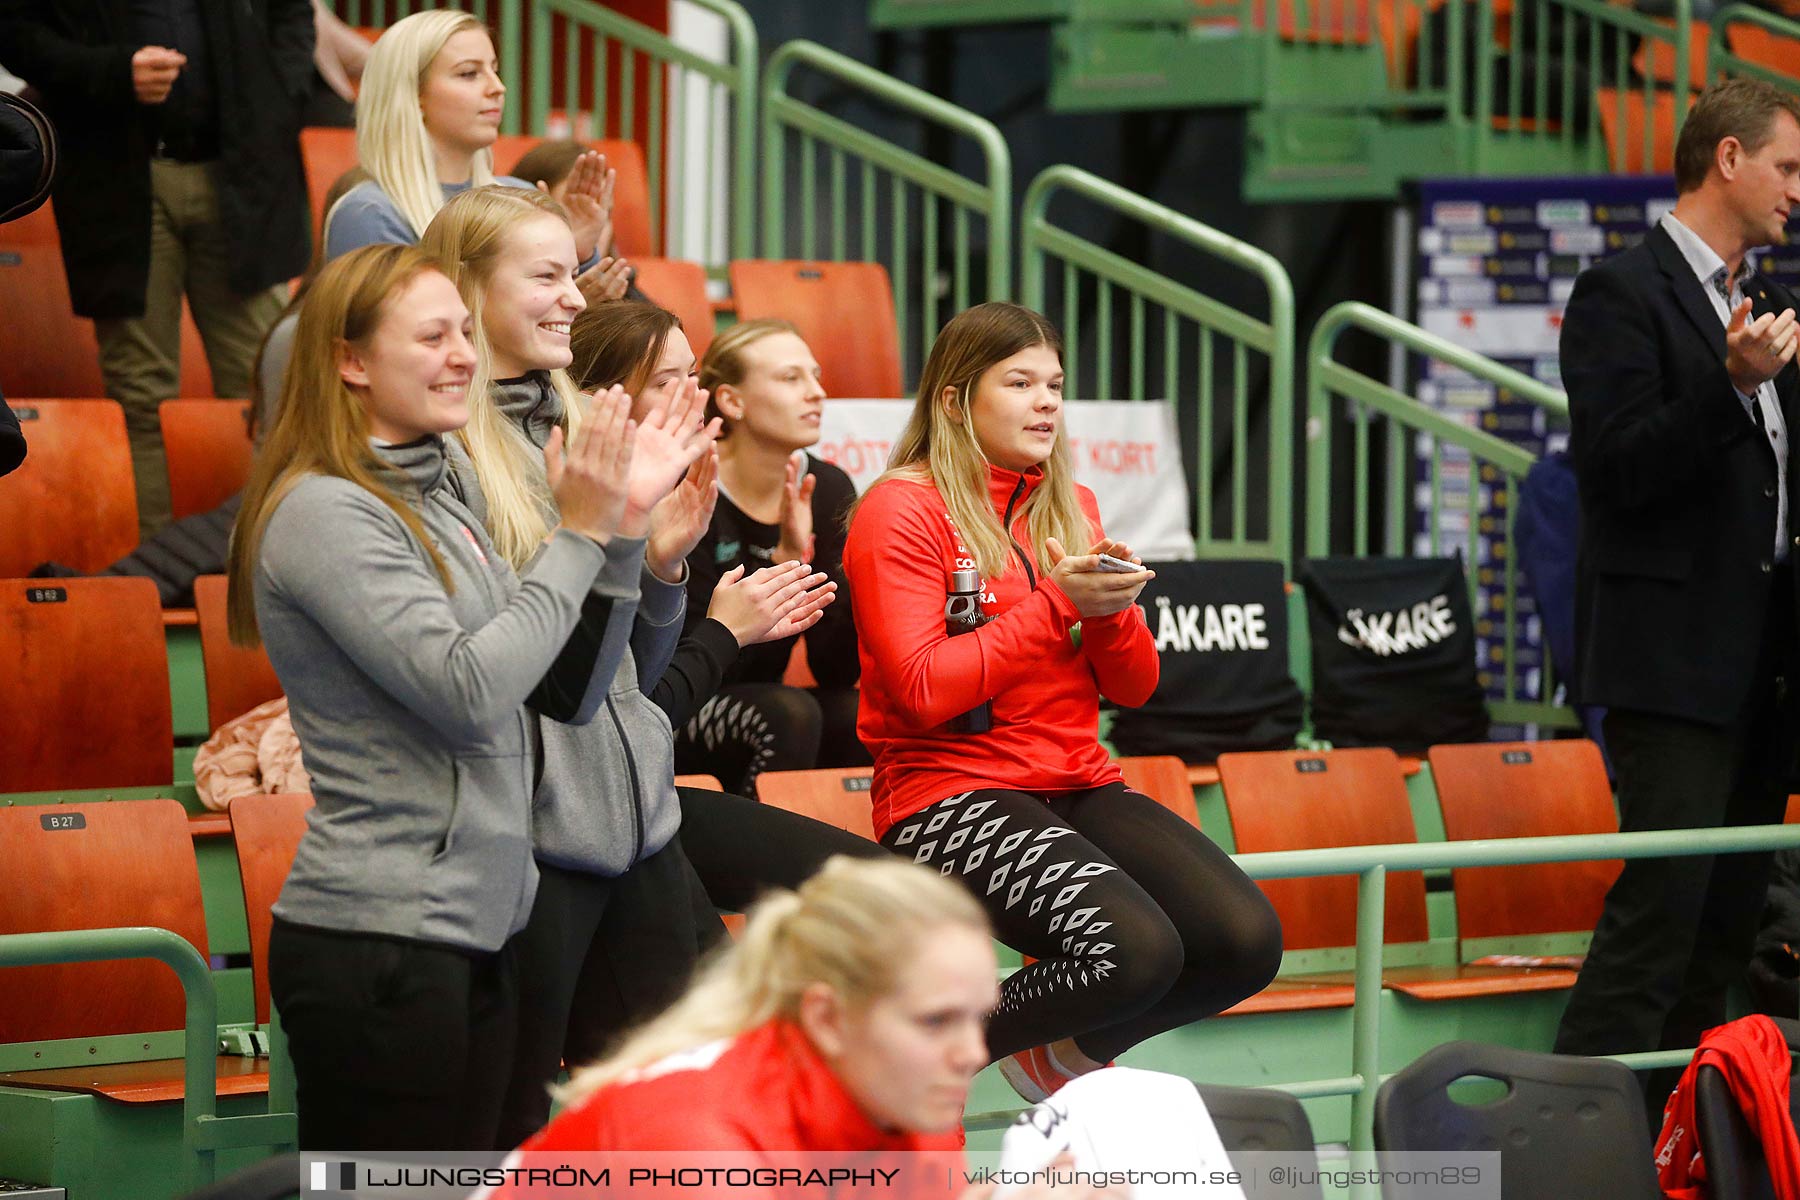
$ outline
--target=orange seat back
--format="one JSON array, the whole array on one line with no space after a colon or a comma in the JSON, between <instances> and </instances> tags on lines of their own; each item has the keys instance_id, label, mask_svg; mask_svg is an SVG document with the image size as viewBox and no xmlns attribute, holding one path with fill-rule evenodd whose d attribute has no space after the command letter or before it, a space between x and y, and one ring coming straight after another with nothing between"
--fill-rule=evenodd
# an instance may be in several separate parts
<instances>
[{"instance_id":1,"label":"orange seat back","mask_svg":"<svg viewBox=\"0 0 1800 1200\"><path fill-rule=\"evenodd\" d=\"M1176 756L1139 756L1121 758L1117 760L1127 786L1148 796L1186 821L1196 829L1200 827L1192 787L1188 779L1186 764Z\"/></svg>"},{"instance_id":2,"label":"orange seat back","mask_svg":"<svg viewBox=\"0 0 1800 1200\"><path fill-rule=\"evenodd\" d=\"M231 802L229 813L242 887L250 946L257 1022L266 1023L269 1019L268 946L272 924L272 906L278 897L290 869L314 802L310 796L296 794L240 796Z\"/></svg>"},{"instance_id":3,"label":"orange seat back","mask_svg":"<svg viewBox=\"0 0 1800 1200\"><path fill-rule=\"evenodd\" d=\"M249 430L250 403L240 400L189 399L164 402L159 411L170 494L171 512L176 519L209 511L240 491L247 481L254 449Z\"/></svg>"},{"instance_id":4,"label":"orange seat back","mask_svg":"<svg viewBox=\"0 0 1800 1200\"><path fill-rule=\"evenodd\" d=\"M1277 751L1220 755L1218 769L1239 853L1415 842L1416 836L1403 774L1394 752L1384 748L1323 751ZM1358 879L1353 875L1258 881L1281 918L1284 948L1294 950L1351 946L1356 938ZM1420 942L1429 938L1423 878L1417 871L1387 874L1384 937L1387 942Z\"/></svg>"},{"instance_id":5,"label":"orange seat back","mask_svg":"<svg viewBox=\"0 0 1800 1200\"><path fill-rule=\"evenodd\" d=\"M259 705L282 695L284 691L263 647L242 647L231 642L228 632L227 611L228 583L224 575L199 576L193 585L206 688L209 727L213 729Z\"/></svg>"},{"instance_id":6,"label":"orange seat back","mask_svg":"<svg viewBox=\"0 0 1800 1200\"><path fill-rule=\"evenodd\" d=\"M53 560L80 571L98 571L132 551L138 543L138 517L133 468L122 407L110 400L44 400L9 398L29 446L25 463L0 486L0 578L21 577L40 562Z\"/></svg>"},{"instance_id":7,"label":"orange seat back","mask_svg":"<svg viewBox=\"0 0 1800 1200\"><path fill-rule=\"evenodd\" d=\"M359 163L356 146L354 129L331 127L306 127L301 130L300 142L313 227L316 233L322 233L325 198L336 180Z\"/></svg>"},{"instance_id":8,"label":"orange seat back","mask_svg":"<svg viewBox=\"0 0 1800 1200\"><path fill-rule=\"evenodd\" d=\"M1598 747L1587 739L1527 743L1483 743L1433 746L1428 755L1449 841L1618 832L1618 824L1610 786ZM1458 868L1453 873L1460 936L1465 939L1589 931L1597 924L1605 895L1622 867L1617 860Z\"/></svg>"},{"instance_id":9,"label":"orange seat back","mask_svg":"<svg viewBox=\"0 0 1800 1200\"><path fill-rule=\"evenodd\" d=\"M722 782L716 777L708 774L690 774L688 775L675 775L674 780L675 786L718 792L723 792Z\"/></svg>"},{"instance_id":10,"label":"orange seat back","mask_svg":"<svg viewBox=\"0 0 1800 1200\"><path fill-rule=\"evenodd\" d=\"M1738 57L1767 68L1800 81L1800 40L1747 22L1731 24L1727 31L1727 38L1731 51Z\"/></svg>"},{"instance_id":11,"label":"orange seat back","mask_svg":"<svg viewBox=\"0 0 1800 1200\"><path fill-rule=\"evenodd\" d=\"M1675 139L1675 99L1672 92L1661 90L1655 91L1653 103L1647 108L1643 91L1638 88L1623 90L1601 87L1595 93L1602 132L1606 140L1612 170L1622 174L1652 174L1673 172ZM1644 140L1646 118L1652 123L1650 157L1646 161Z\"/></svg>"},{"instance_id":12,"label":"orange seat back","mask_svg":"<svg viewBox=\"0 0 1800 1200\"><path fill-rule=\"evenodd\" d=\"M762 803L812 818L869 840L875 840L869 791L872 767L766 772L757 776L757 795Z\"/></svg>"},{"instance_id":13,"label":"orange seat back","mask_svg":"<svg viewBox=\"0 0 1800 1200\"><path fill-rule=\"evenodd\" d=\"M862 262L809 262L786 260L733 260L728 269L739 320L778 318L793 322L822 367L822 384L829 396L844 398L893 398L902 396L902 374L895 309L888 273L881 264Z\"/></svg>"},{"instance_id":14,"label":"orange seat back","mask_svg":"<svg viewBox=\"0 0 1800 1200\"><path fill-rule=\"evenodd\" d=\"M637 273L636 285L647 297L679 318L697 360L703 357L713 338L716 324L711 301L708 296L706 273L700 264L684 260L660 258L636 258L631 261Z\"/></svg>"},{"instance_id":15,"label":"orange seat back","mask_svg":"<svg viewBox=\"0 0 1800 1200\"><path fill-rule=\"evenodd\" d=\"M185 810L172 798L0 808L0 935L142 926L167 929L187 940L204 959L208 948L199 877ZM183 991L175 974L162 963L145 958L0 969L0 1043L96 1037L183 1029L185 1022Z\"/></svg>"},{"instance_id":16,"label":"orange seat back","mask_svg":"<svg viewBox=\"0 0 1800 1200\"><path fill-rule=\"evenodd\" d=\"M10 661L0 673L0 727L6 730L6 748L0 755L0 793L167 785L173 780L173 740L167 655L159 596L153 582L141 577L0 581L0 644L8 647Z\"/></svg>"},{"instance_id":17,"label":"orange seat back","mask_svg":"<svg viewBox=\"0 0 1800 1200\"><path fill-rule=\"evenodd\" d=\"M51 202L28 215L0 226L0 314L0 392L14 402L29 397L100 397L106 394L99 367L97 342L92 321L74 314ZM179 395L212 395L211 372L190 312L184 302L181 321Z\"/></svg>"}]
</instances>

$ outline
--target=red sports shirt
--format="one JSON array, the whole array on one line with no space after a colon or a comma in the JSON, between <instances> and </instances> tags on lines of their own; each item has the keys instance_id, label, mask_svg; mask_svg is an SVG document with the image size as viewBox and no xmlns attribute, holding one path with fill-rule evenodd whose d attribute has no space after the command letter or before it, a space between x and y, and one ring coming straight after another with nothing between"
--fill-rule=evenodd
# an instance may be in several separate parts
<instances>
[{"instance_id":1,"label":"red sports shirt","mask_svg":"<svg viewBox=\"0 0 1800 1200\"><path fill-rule=\"evenodd\" d=\"M969 790L999 788L1048 793L1092 788L1121 779L1119 770L1097 738L1100 696L1129 708L1144 703L1155 689L1159 668L1153 639L1136 604L1115 615L1083 621L1070 598L1045 576L1029 545L1024 502L1044 479L1038 467L1023 473L990 467L990 494L1016 545L1012 562L1000 578L983 581L982 610L993 619L972 633L948 637L943 612L954 568L970 558L934 485L891 479L871 489L858 507L845 544L844 562L858 635L862 672L858 733L875 760L871 799L876 833L944 798ZM993 729L983 734L952 733L947 723L986 699L993 701ZM1078 486L1079 501L1097 538L1102 528L1093 494ZM1080 624L1079 646L1070 634ZM1086 545L1064 549L1085 554Z\"/></svg>"}]
</instances>

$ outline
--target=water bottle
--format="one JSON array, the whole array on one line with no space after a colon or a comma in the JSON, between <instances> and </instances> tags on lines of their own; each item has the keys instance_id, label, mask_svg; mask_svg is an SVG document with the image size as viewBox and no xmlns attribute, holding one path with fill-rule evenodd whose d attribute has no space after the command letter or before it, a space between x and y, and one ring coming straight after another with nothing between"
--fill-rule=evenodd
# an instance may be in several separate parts
<instances>
[{"instance_id":1,"label":"water bottle","mask_svg":"<svg viewBox=\"0 0 1800 1200\"><path fill-rule=\"evenodd\" d=\"M974 631L989 619L982 611L980 605L980 574L975 569L957 569L953 573L945 608L946 630L951 637ZM952 731L962 733L986 733L992 728L992 701L983 701L973 709L952 719L949 724Z\"/></svg>"}]
</instances>

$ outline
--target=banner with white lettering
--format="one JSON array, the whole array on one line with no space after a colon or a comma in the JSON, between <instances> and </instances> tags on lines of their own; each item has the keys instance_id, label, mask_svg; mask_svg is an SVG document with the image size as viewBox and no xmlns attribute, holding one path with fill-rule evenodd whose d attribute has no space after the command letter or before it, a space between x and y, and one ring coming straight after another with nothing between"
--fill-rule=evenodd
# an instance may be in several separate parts
<instances>
[{"instance_id":1,"label":"banner with white lettering","mask_svg":"<svg viewBox=\"0 0 1800 1200\"><path fill-rule=\"evenodd\" d=\"M1189 762L1208 762L1225 752L1279 749L1291 746L1303 720L1303 695L1289 672L1289 623L1282 564L1262 561L1209 560L1152 564L1158 573L1138 599L1159 653L1160 677L1157 689L1145 706L1118 711L1109 736L1116 750L1127 755L1174 754Z\"/></svg>"},{"instance_id":2,"label":"banner with white lettering","mask_svg":"<svg viewBox=\"0 0 1800 1200\"><path fill-rule=\"evenodd\" d=\"M1068 401L1063 408L1076 480L1094 491L1107 535L1127 543L1144 561L1193 559L1190 501L1173 408L1162 402ZM884 471L894 445L914 407L911 400L850 400L834 398L825 404L820 441L810 452L849 473L859 493Z\"/></svg>"},{"instance_id":3,"label":"banner with white lettering","mask_svg":"<svg viewBox=\"0 0 1800 1200\"><path fill-rule=\"evenodd\" d=\"M1308 559L1296 577L1306 594L1312 661L1312 710L1314 733L1340 746L1379 745L1405 752L1421 751L1434 744L1486 740L1489 723L1476 671L1475 641L1466 581L1460 557Z\"/></svg>"}]
</instances>

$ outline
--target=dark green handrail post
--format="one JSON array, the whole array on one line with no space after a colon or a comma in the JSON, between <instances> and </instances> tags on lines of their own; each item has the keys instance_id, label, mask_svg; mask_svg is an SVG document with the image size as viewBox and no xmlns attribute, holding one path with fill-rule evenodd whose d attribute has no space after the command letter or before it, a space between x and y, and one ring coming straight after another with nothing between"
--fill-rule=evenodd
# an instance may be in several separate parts
<instances>
[{"instance_id":1,"label":"dark green handrail post","mask_svg":"<svg viewBox=\"0 0 1800 1200\"><path fill-rule=\"evenodd\" d=\"M15 934L0 936L0 966L22 966L129 959L154 959L172 968L182 986L185 1004L182 1136L191 1187L201 1187L213 1180L214 1152L202 1141L201 1129L216 1116L217 1003L209 966L189 941L168 930L148 926Z\"/></svg>"},{"instance_id":2,"label":"dark green handrail post","mask_svg":"<svg viewBox=\"0 0 1800 1200\"><path fill-rule=\"evenodd\" d=\"M499 0L499 56L504 82L514 101L503 108L502 131L508 135L521 133L523 123L520 108L525 92L523 87L524 77L523 39L521 33L521 6L524 0ZM532 62L533 81L542 76L547 84L549 67L546 56ZM547 21L546 15L538 14L533 25Z\"/></svg>"}]
</instances>

